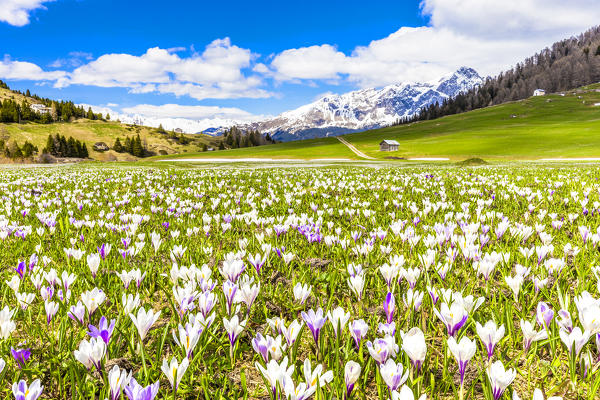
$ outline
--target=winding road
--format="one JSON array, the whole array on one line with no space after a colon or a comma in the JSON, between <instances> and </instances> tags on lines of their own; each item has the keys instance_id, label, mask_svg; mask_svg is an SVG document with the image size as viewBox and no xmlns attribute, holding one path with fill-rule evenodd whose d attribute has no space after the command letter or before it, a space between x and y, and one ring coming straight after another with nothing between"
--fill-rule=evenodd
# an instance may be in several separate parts
<instances>
[{"instance_id":1,"label":"winding road","mask_svg":"<svg viewBox=\"0 0 600 400\"><path fill-rule=\"evenodd\" d=\"M338 136L337 138L340 142L346 146L354 153L358 156L362 158L372 160L376 160L376 158L367 155L359 150L353 145L341 137Z\"/></svg>"}]
</instances>

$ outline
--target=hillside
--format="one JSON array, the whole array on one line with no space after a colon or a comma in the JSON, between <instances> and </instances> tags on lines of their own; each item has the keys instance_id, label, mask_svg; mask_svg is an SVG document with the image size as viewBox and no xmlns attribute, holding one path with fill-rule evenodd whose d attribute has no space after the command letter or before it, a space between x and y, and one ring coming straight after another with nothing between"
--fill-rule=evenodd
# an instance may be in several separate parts
<instances>
[{"instance_id":1,"label":"hillside","mask_svg":"<svg viewBox=\"0 0 600 400\"><path fill-rule=\"evenodd\" d=\"M442 157L452 160L461 160L472 157L478 157L488 160L530 160L550 158L600 157L600 104L600 87L600 83L564 93L532 98L432 120L352 134L342 137L367 155L382 160L390 157L401 158ZM328 138L317 141L302 141L267 146L259 152L252 148L188 155L184 158L243 158L262 157L308 159L331 158L359 158L335 138ZM400 144L399 152L379 152L379 143L385 139L397 140Z\"/></svg>"},{"instance_id":2,"label":"hillside","mask_svg":"<svg viewBox=\"0 0 600 400\"><path fill-rule=\"evenodd\" d=\"M139 134L148 151L154 154L168 153L169 154L201 151L202 145L217 146L221 139L203 135L183 135L191 142L184 145L153 128L123 124L113 121L91 120L82 118L75 119L70 122L58 122L46 124L32 122L14 123L0 123L0 139L7 144L14 142L22 146L26 140L38 147L40 151L45 145L49 134L75 138L85 143L92 159L104 161L121 160L132 160L137 159L128 153L118 153L112 150L104 152L93 151L93 145L98 142L104 142L111 148L117 138L133 137ZM24 101L30 104L39 103L34 99L8 89L0 88L0 100L4 101L8 99L13 100L19 104Z\"/></svg>"}]
</instances>

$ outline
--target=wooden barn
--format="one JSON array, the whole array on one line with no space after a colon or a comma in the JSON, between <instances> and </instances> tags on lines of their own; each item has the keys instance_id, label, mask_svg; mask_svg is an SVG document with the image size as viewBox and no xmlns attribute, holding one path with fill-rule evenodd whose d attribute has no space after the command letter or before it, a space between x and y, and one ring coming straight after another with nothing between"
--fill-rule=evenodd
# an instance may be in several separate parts
<instances>
[{"instance_id":1,"label":"wooden barn","mask_svg":"<svg viewBox=\"0 0 600 400\"><path fill-rule=\"evenodd\" d=\"M388 152L394 151L398 151L399 147L399 143L397 141L393 140L383 140L380 144L380 151L390 151Z\"/></svg>"}]
</instances>

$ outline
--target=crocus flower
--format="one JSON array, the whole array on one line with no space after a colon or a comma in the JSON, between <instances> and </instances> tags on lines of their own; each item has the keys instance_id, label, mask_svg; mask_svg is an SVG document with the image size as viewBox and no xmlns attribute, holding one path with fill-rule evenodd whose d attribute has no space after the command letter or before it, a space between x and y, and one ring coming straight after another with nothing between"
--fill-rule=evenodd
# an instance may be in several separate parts
<instances>
[{"instance_id":1,"label":"crocus flower","mask_svg":"<svg viewBox=\"0 0 600 400\"><path fill-rule=\"evenodd\" d=\"M6 363L4 359L2 358L0 358L0 375L4 369L6 365Z\"/></svg>"},{"instance_id":2,"label":"crocus flower","mask_svg":"<svg viewBox=\"0 0 600 400\"><path fill-rule=\"evenodd\" d=\"M161 368L161 370L165 375L168 379L171 385L172 389L176 391L189 365L189 361L187 357L182 360L180 365L178 361L174 356L169 363L164 358Z\"/></svg>"},{"instance_id":3,"label":"crocus flower","mask_svg":"<svg viewBox=\"0 0 600 400\"><path fill-rule=\"evenodd\" d=\"M461 301L460 302L454 301L450 307L445 302L441 304L441 306L439 313L435 307L433 310L436 316L446 325L447 331L449 336L455 336L462 327L466 321L468 317L468 315Z\"/></svg>"},{"instance_id":4,"label":"crocus flower","mask_svg":"<svg viewBox=\"0 0 600 400\"><path fill-rule=\"evenodd\" d=\"M268 347L268 341L261 333L257 333L256 337L252 339L251 343L254 350L259 354L260 354L263 359L263 360L266 364L268 361L269 348Z\"/></svg>"},{"instance_id":5,"label":"crocus flower","mask_svg":"<svg viewBox=\"0 0 600 400\"><path fill-rule=\"evenodd\" d=\"M447 343L449 349L455 358L457 362L459 367L459 371L461 378L461 386L464 381L464 377L466 369L468 363L472 358L475 354L476 350L476 342L471 340L465 336L457 343L455 338L453 337L448 338Z\"/></svg>"},{"instance_id":6,"label":"crocus flower","mask_svg":"<svg viewBox=\"0 0 600 400\"><path fill-rule=\"evenodd\" d=\"M223 283L223 292L225 296L226 300L227 310L227 314L231 314L231 311L233 303L235 299L238 288L236 284L229 280L228 280Z\"/></svg>"},{"instance_id":7,"label":"crocus flower","mask_svg":"<svg viewBox=\"0 0 600 400\"><path fill-rule=\"evenodd\" d=\"M505 370L504 366L502 362L498 360L489 366L488 366L486 371L491 385L493 394L494 400L499 400L505 390L512 382L516 376L516 371L513 369Z\"/></svg>"},{"instance_id":8,"label":"crocus flower","mask_svg":"<svg viewBox=\"0 0 600 400\"><path fill-rule=\"evenodd\" d=\"M85 314L86 307L79 300L77 304L70 307L70 311L67 314L68 317L77 322L81 324L85 323L84 322Z\"/></svg>"},{"instance_id":9,"label":"crocus flower","mask_svg":"<svg viewBox=\"0 0 600 400\"><path fill-rule=\"evenodd\" d=\"M45 308L47 319L47 324L51 324L50 323L52 319L56 314L58 312L59 306L56 302L45 302Z\"/></svg>"},{"instance_id":10,"label":"crocus flower","mask_svg":"<svg viewBox=\"0 0 600 400\"><path fill-rule=\"evenodd\" d=\"M31 383L31 385L27 385L26 380L21 380L17 383L13 383L12 390L15 400L37 400L41 395L43 390L43 386L41 386L39 378Z\"/></svg>"},{"instance_id":11,"label":"crocus flower","mask_svg":"<svg viewBox=\"0 0 600 400\"><path fill-rule=\"evenodd\" d=\"M31 352L29 348L19 349L15 349L11 347L11 353L13 357L17 363L18 368L22 369L23 368L24 368L26 363L30 357L31 356Z\"/></svg>"},{"instance_id":12,"label":"crocus flower","mask_svg":"<svg viewBox=\"0 0 600 400\"><path fill-rule=\"evenodd\" d=\"M482 342L487 351L488 359L489 361L492 357L494 352L495 347L500 340L504 337L505 331L504 325L502 325L498 328L495 322L490 320L483 326L477 322L476 327L477 334Z\"/></svg>"},{"instance_id":13,"label":"crocus flower","mask_svg":"<svg viewBox=\"0 0 600 400\"><path fill-rule=\"evenodd\" d=\"M281 363L278 363L275 359L268 362L265 368L256 361L255 366L269 384L273 397L276 398L278 384L282 388L286 387L286 380L291 378L294 368L293 364L288 367L288 358L285 356Z\"/></svg>"},{"instance_id":14,"label":"crocus flower","mask_svg":"<svg viewBox=\"0 0 600 400\"><path fill-rule=\"evenodd\" d=\"M106 346L105 342L98 338L91 338L89 342L85 339L80 342L78 350L75 350L74 353L75 358L79 361L89 370L94 366L99 372L102 368L102 361L106 352Z\"/></svg>"},{"instance_id":15,"label":"crocus flower","mask_svg":"<svg viewBox=\"0 0 600 400\"><path fill-rule=\"evenodd\" d=\"M288 327L282 327L282 333L286 340L288 346L293 346L296 341L297 337L301 330L303 326L303 322L298 322L297 320L293 320Z\"/></svg>"},{"instance_id":16,"label":"crocus flower","mask_svg":"<svg viewBox=\"0 0 600 400\"><path fill-rule=\"evenodd\" d=\"M536 317L537 315L537 323L541 326L547 329L550 325L552 321L554 316L554 311L544 302L538 303Z\"/></svg>"},{"instance_id":17,"label":"crocus flower","mask_svg":"<svg viewBox=\"0 0 600 400\"><path fill-rule=\"evenodd\" d=\"M400 390L401 391L396 391L396 390L391 392L391 400L415 400L414 394L412 390L406 385L403 385ZM422 394L419 398L418 400L426 400L427 397L426 394Z\"/></svg>"},{"instance_id":18,"label":"crocus flower","mask_svg":"<svg viewBox=\"0 0 600 400\"><path fill-rule=\"evenodd\" d=\"M118 365L114 365L108 375L108 378L110 389L111 400L117 400L121 395L122 390L128 385L131 379L132 374L130 371L129 373L124 369L121 370Z\"/></svg>"},{"instance_id":19,"label":"crocus flower","mask_svg":"<svg viewBox=\"0 0 600 400\"><path fill-rule=\"evenodd\" d=\"M583 347L588 341L590 337L590 333L587 331L582 331L580 327L575 327L570 333L566 331L561 329L559 333L561 340L565 345L571 354L575 349L575 356L579 355Z\"/></svg>"},{"instance_id":20,"label":"crocus flower","mask_svg":"<svg viewBox=\"0 0 600 400\"><path fill-rule=\"evenodd\" d=\"M327 317L331 324L334 330L336 336L342 333L350 317L350 312L345 312L343 308L337 307L335 310L327 312Z\"/></svg>"},{"instance_id":21,"label":"crocus flower","mask_svg":"<svg viewBox=\"0 0 600 400\"><path fill-rule=\"evenodd\" d=\"M366 346L371 356L376 362L379 365L385 363L390 355L389 346L388 342L384 339L377 339L373 342L367 341Z\"/></svg>"},{"instance_id":22,"label":"crocus flower","mask_svg":"<svg viewBox=\"0 0 600 400\"><path fill-rule=\"evenodd\" d=\"M312 288L308 284L302 285L301 283L297 283L294 287L293 290L294 298L302 304L305 304L306 301L310 295Z\"/></svg>"},{"instance_id":23,"label":"crocus flower","mask_svg":"<svg viewBox=\"0 0 600 400\"><path fill-rule=\"evenodd\" d=\"M544 395L542 391L538 388L536 388L533 393L533 400L544 400ZM513 400L521 400L516 390L513 390L512 399ZM562 400L562 397L558 396L551 396L546 399L547 400Z\"/></svg>"},{"instance_id":24,"label":"crocus flower","mask_svg":"<svg viewBox=\"0 0 600 400\"><path fill-rule=\"evenodd\" d=\"M539 331L536 331L530 321L521 320L520 323L524 339L524 343L523 345L525 350L529 349L532 343L532 342L547 339L548 337L547 332L545 328L543 328Z\"/></svg>"},{"instance_id":25,"label":"crocus flower","mask_svg":"<svg viewBox=\"0 0 600 400\"><path fill-rule=\"evenodd\" d=\"M558 311L558 315L557 322L560 328L567 331L569 334L573 329L573 324L570 313L566 310L562 309Z\"/></svg>"},{"instance_id":26,"label":"crocus flower","mask_svg":"<svg viewBox=\"0 0 600 400\"><path fill-rule=\"evenodd\" d=\"M396 363L393 359L388 359L385 363L379 365L380 372L383 379L390 391L395 390L403 384L408 378L409 372L407 368L403 376L403 367L401 363Z\"/></svg>"},{"instance_id":27,"label":"crocus flower","mask_svg":"<svg viewBox=\"0 0 600 400\"><path fill-rule=\"evenodd\" d=\"M17 267L13 269L17 272L21 280L23 279L25 271L26 264L24 261L20 261L17 266Z\"/></svg>"},{"instance_id":28,"label":"crocus flower","mask_svg":"<svg viewBox=\"0 0 600 400\"><path fill-rule=\"evenodd\" d=\"M402 348L411 360L413 366L419 372L425 360L427 349L424 335L421 329L417 327L413 327L405 334L401 333L403 343L402 344Z\"/></svg>"},{"instance_id":29,"label":"crocus flower","mask_svg":"<svg viewBox=\"0 0 600 400\"><path fill-rule=\"evenodd\" d=\"M144 388L140 385L139 385L135 378L131 378L129 384L125 387L123 391L130 400L153 400L159 392L160 382L158 381Z\"/></svg>"},{"instance_id":30,"label":"crocus flower","mask_svg":"<svg viewBox=\"0 0 600 400\"><path fill-rule=\"evenodd\" d=\"M98 271L101 259L99 254L95 253L87 255L87 263L93 278L95 279Z\"/></svg>"},{"instance_id":31,"label":"crocus flower","mask_svg":"<svg viewBox=\"0 0 600 400\"><path fill-rule=\"evenodd\" d=\"M110 326L108 323L106 317L102 316L99 322L98 327L96 327L90 324L88 327L89 329L88 335L95 338L99 337L108 345L112 335L115 325L116 321L114 319L110 321Z\"/></svg>"},{"instance_id":32,"label":"crocus flower","mask_svg":"<svg viewBox=\"0 0 600 400\"><path fill-rule=\"evenodd\" d=\"M310 359L306 358L303 365L303 370L305 381L309 389L310 388L316 388L317 384L322 387L324 386L333 380L333 372L329 371L322 373L323 368L321 364L318 364L313 371L311 364Z\"/></svg>"},{"instance_id":33,"label":"crocus flower","mask_svg":"<svg viewBox=\"0 0 600 400\"><path fill-rule=\"evenodd\" d=\"M86 308L90 317L93 314L100 304L101 304L105 301L106 297L105 293L100 289L95 287L91 290L85 292L81 294L81 300L86 307Z\"/></svg>"},{"instance_id":34,"label":"crocus flower","mask_svg":"<svg viewBox=\"0 0 600 400\"><path fill-rule=\"evenodd\" d=\"M320 332L322 328L327 320L327 317L324 317L322 308L319 308L316 313L312 308L307 312L302 311L301 315L304 321L307 325L311 331L314 340L318 348L319 338Z\"/></svg>"},{"instance_id":35,"label":"crocus flower","mask_svg":"<svg viewBox=\"0 0 600 400\"><path fill-rule=\"evenodd\" d=\"M360 375L361 371L361 366L357 363L353 361L348 361L345 366L345 373L344 373L346 389L345 400L349 399L354 388L354 386L358 379Z\"/></svg>"},{"instance_id":36,"label":"crocus flower","mask_svg":"<svg viewBox=\"0 0 600 400\"><path fill-rule=\"evenodd\" d=\"M393 320L395 309L395 299L394 295L390 292L388 292L384 301L383 306L386 315L386 319L387 323L391 323Z\"/></svg>"},{"instance_id":37,"label":"crocus flower","mask_svg":"<svg viewBox=\"0 0 600 400\"><path fill-rule=\"evenodd\" d=\"M232 348L237 340L237 339L245 327L247 319L240 322L238 316L234 315L230 320L223 318L224 327L228 335L229 341Z\"/></svg>"},{"instance_id":38,"label":"crocus flower","mask_svg":"<svg viewBox=\"0 0 600 400\"><path fill-rule=\"evenodd\" d=\"M369 328L368 324L364 320L360 319L359 320L355 320L351 322L350 328L350 332L355 342L357 348L360 348L361 341L365 338Z\"/></svg>"},{"instance_id":39,"label":"crocus flower","mask_svg":"<svg viewBox=\"0 0 600 400\"><path fill-rule=\"evenodd\" d=\"M204 329L204 328L199 321L195 321L195 324L187 323L185 327L180 324L178 327L178 332L179 336L177 337L173 331L173 338L177 345L182 348L185 352L188 359L192 359L194 349L196 346Z\"/></svg>"},{"instance_id":40,"label":"crocus flower","mask_svg":"<svg viewBox=\"0 0 600 400\"><path fill-rule=\"evenodd\" d=\"M155 313L153 309L150 309L146 312L144 308L140 308L137 313L137 317L130 313L129 316L133 323L136 327L138 331L141 341L143 342L148 333L152 326L158 319L160 317L161 311Z\"/></svg>"}]
</instances>

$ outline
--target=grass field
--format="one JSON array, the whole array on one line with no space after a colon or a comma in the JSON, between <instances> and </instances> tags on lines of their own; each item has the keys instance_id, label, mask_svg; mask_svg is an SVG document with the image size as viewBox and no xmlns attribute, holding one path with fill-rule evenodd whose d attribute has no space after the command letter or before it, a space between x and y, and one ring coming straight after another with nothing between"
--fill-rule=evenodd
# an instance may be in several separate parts
<instances>
[{"instance_id":1,"label":"grass field","mask_svg":"<svg viewBox=\"0 0 600 400\"><path fill-rule=\"evenodd\" d=\"M600 157L600 106L593 105L600 102L600 85L594 85L566 93L564 97L558 94L538 97L429 121L345 135L345 139L367 155L380 159L387 157L446 157L454 161L476 156L488 160L532 160L550 158ZM322 158L344 158L355 159L359 158L334 138L327 138L274 145L259 149L254 148L195 154L186 154L184 158L248 158L257 157L311 159ZM400 151L392 153L379 152L379 142L384 139L393 139L400 142Z\"/></svg>"},{"instance_id":2,"label":"grass field","mask_svg":"<svg viewBox=\"0 0 600 400\"><path fill-rule=\"evenodd\" d=\"M314 159L358 159L358 157L344 145L335 138L322 138L302 141L288 142L257 147L246 148L188 154L180 154L151 158L154 159L176 159L199 158L229 158L233 159L254 158L287 159L297 159L301 160Z\"/></svg>"}]
</instances>

